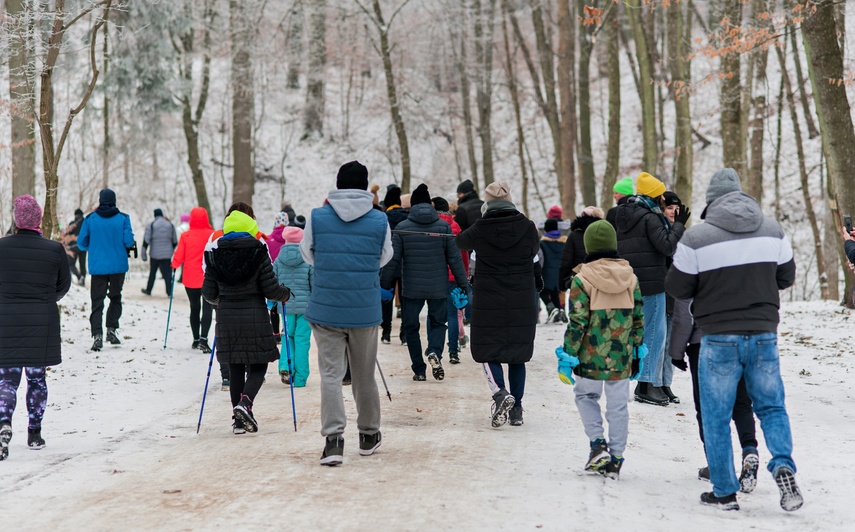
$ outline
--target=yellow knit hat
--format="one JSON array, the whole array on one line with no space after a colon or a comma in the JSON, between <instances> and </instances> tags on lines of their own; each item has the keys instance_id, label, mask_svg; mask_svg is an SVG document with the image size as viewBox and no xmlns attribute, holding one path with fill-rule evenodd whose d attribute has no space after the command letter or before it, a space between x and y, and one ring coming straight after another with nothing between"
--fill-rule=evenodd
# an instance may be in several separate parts
<instances>
[{"instance_id":1,"label":"yellow knit hat","mask_svg":"<svg viewBox=\"0 0 855 532\"><path fill-rule=\"evenodd\" d=\"M637 194L644 195L653 198L657 198L665 193L666 189L665 185L659 180L652 175L646 172L642 172L637 176L635 189Z\"/></svg>"}]
</instances>

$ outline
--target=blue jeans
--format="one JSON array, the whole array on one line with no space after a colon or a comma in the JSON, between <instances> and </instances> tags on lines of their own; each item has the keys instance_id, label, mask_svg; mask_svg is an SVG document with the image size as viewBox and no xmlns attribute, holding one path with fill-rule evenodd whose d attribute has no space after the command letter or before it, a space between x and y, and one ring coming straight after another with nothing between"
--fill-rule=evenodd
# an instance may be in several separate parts
<instances>
[{"instance_id":1,"label":"blue jeans","mask_svg":"<svg viewBox=\"0 0 855 532\"><path fill-rule=\"evenodd\" d=\"M774 475L783 466L795 472L796 468L792 458L792 440L789 419L786 411L784 388L780 373L776 333L769 332L751 335L705 335L701 342L699 376L701 407L707 459L715 495L720 497L736 493L740 487L734 468L730 429L738 383L744 377L748 393L753 402L754 412L760 420L767 448L773 456L766 468Z\"/></svg>"},{"instance_id":2,"label":"blue jeans","mask_svg":"<svg viewBox=\"0 0 855 532\"><path fill-rule=\"evenodd\" d=\"M656 295L643 296L644 334L644 343L649 350L645 361L643 370L638 379L639 382L645 382L657 387L663 386L662 377L662 366L665 352L666 322L666 296L664 292Z\"/></svg>"}]
</instances>

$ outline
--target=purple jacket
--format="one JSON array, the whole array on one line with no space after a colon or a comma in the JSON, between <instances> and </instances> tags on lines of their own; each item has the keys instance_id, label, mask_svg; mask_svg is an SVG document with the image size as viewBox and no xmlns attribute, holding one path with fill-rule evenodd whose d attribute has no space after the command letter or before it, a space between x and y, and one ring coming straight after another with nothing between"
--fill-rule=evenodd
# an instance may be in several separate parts
<instances>
[{"instance_id":1,"label":"purple jacket","mask_svg":"<svg viewBox=\"0 0 855 532\"><path fill-rule=\"evenodd\" d=\"M281 247L286 243L282 235L285 226L277 226L273 230L267 243L268 248L271 259L272 262L276 260L279 254Z\"/></svg>"}]
</instances>

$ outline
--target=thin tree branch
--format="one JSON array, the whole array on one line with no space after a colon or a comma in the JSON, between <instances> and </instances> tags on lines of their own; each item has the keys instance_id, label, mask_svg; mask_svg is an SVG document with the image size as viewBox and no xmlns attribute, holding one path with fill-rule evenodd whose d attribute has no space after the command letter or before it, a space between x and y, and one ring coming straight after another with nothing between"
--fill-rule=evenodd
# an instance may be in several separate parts
<instances>
[{"instance_id":1,"label":"thin tree branch","mask_svg":"<svg viewBox=\"0 0 855 532\"><path fill-rule=\"evenodd\" d=\"M68 22L63 22L63 29L67 29L77 22L79 20L91 12L98 7L111 4L113 0L100 0L89 5L85 8ZM108 7L104 12L105 17L109 8Z\"/></svg>"}]
</instances>

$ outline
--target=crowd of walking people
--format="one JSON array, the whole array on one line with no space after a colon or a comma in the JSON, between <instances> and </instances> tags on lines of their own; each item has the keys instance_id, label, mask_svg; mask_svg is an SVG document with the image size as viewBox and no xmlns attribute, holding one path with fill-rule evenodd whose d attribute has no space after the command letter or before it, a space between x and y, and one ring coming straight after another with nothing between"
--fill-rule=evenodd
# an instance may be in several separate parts
<instances>
[{"instance_id":1,"label":"crowd of walking people","mask_svg":"<svg viewBox=\"0 0 855 532\"><path fill-rule=\"evenodd\" d=\"M771 459L767 466L781 492L780 506L789 512L802 506L777 354L778 293L795 282L795 265L789 241L775 221L763 215L755 199L744 193L735 170L723 169L711 177L700 222L688 229L691 211L663 182L647 172L619 181L613 188L616 205L607 212L589 205L568 221L559 205L550 208L544 221L534 224L516 207L508 183L490 182L480 196L469 179L458 185L456 202L432 195L424 182L407 195L391 184L381 200L365 166L354 160L342 166L323 205L300 217L286 201L267 236L260 228L252 206L238 201L228 209L220 230L215 231L204 208L193 207L181 235L159 208L143 233L142 259L151 261L145 296L151 296L159 272L171 298L178 271L190 305L191 348L217 355L224 389L230 393L234 434L259 431L254 409L270 363L276 363L281 382L298 388L308 386L312 342L316 345L321 405L322 465L342 465L347 417L341 390L349 383L356 405L360 455L371 456L381 444L381 404L375 376L378 343L391 344L394 309L399 308L400 340L409 355L413 381L445 380L447 363L460 365L463 348L481 365L491 397L490 425L522 427L527 362L532 358L539 323L565 327L564 342L555 349L560 380L571 385L590 451L584 470L617 480L624 465L629 429L630 380L638 380L632 393L637 403L661 407L681 401L671 390L674 369L690 371L699 433L708 461L697 473L714 488L700 497L703 504L730 510L738 509L737 492L750 493L755 488L760 463L753 416L759 417ZM68 292L72 273L83 286L90 277L92 351L102 350L105 342L121 346L122 290L136 244L129 216L118 210L116 193L105 188L93 213L77 212L58 243L41 237L41 208L30 195L14 199L15 233L0 240L0 460L7 458L16 393L22 374L27 378L28 446L42 449L41 424L47 399L45 368L62 362L57 303ZM742 449L739 467L734 467L729 421L735 421ZM215 310L214 341L208 340ZM605 394L605 425L599 404Z\"/></svg>"}]
</instances>

